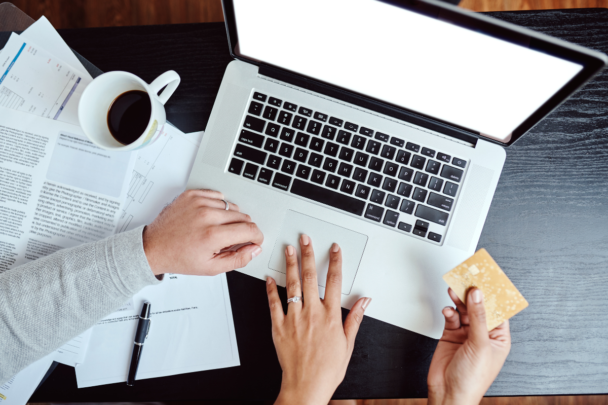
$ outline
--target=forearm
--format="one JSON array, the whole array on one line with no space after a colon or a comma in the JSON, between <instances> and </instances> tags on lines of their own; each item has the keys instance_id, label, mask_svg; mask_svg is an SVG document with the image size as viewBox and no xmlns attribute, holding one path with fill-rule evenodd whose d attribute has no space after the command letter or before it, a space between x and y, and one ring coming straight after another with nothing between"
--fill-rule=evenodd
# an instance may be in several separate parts
<instances>
[{"instance_id":1,"label":"forearm","mask_svg":"<svg viewBox=\"0 0 608 405\"><path fill-rule=\"evenodd\" d=\"M142 227L101 241L63 250L51 255L15 268L0 274L0 384L34 361L42 357L89 328L101 319L121 306L127 300L145 286L158 283L147 262L142 243Z\"/></svg>"}]
</instances>

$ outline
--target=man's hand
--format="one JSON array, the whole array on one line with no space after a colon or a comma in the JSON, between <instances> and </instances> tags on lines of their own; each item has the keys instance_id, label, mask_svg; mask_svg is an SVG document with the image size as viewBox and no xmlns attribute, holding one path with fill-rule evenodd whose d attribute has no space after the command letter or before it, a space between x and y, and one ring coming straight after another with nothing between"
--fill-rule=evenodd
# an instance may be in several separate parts
<instances>
[{"instance_id":1,"label":"man's hand","mask_svg":"<svg viewBox=\"0 0 608 405\"><path fill-rule=\"evenodd\" d=\"M450 296L458 308L458 312L449 306L443 309L446 322L444 332L435 351L428 374L429 404L448 404L469 405L478 404L500 371L510 350L511 343L508 320L490 332L487 331L485 308L483 304L483 295L480 289L472 288L468 294L466 307L452 290L448 290Z\"/></svg>"},{"instance_id":2,"label":"man's hand","mask_svg":"<svg viewBox=\"0 0 608 405\"><path fill-rule=\"evenodd\" d=\"M229 210L225 210L224 197L220 192L208 190L186 190L171 205L167 206L145 230L143 236L144 250L150 266L155 275L167 273L175 273L193 275L207 275L211 276L246 266L252 259L260 253L263 240L263 234L249 216L240 212L238 206L230 203ZM223 251L227 248L246 243L251 243L234 251Z\"/></svg>"}]
</instances>

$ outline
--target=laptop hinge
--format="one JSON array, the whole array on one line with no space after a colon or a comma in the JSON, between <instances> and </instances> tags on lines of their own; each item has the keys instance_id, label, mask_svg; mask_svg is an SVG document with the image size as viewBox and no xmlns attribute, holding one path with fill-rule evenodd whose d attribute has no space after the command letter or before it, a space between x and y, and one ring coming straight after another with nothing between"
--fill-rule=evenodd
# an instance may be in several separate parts
<instances>
[{"instance_id":1,"label":"laptop hinge","mask_svg":"<svg viewBox=\"0 0 608 405\"><path fill-rule=\"evenodd\" d=\"M268 77L315 92L326 95L326 96L392 117L396 119L408 122L465 142L476 146L478 138L475 133L465 129L457 127L393 105L386 103L334 86L281 69L261 63L259 66L259 74Z\"/></svg>"}]
</instances>

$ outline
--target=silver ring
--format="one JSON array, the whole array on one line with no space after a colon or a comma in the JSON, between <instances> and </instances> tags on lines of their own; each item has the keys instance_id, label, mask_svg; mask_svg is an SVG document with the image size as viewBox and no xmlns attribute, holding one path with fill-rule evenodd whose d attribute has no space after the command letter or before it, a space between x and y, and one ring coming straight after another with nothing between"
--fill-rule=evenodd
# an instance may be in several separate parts
<instances>
[{"instance_id":1,"label":"silver ring","mask_svg":"<svg viewBox=\"0 0 608 405\"><path fill-rule=\"evenodd\" d=\"M294 297L292 297L287 300L287 302L288 304L292 302L296 303L301 301L302 299L302 297L296 296Z\"/></svg>"},{"instance_id":2,"label":"silver ring","mask_svg":"<svg viewBox=\"0 0 608 405\"><path fill-rule=\"evenodd\" d=\"M222 199L221 202L222 200L225 204L225 210L229 210L229 204L226 200Z\"/></svg>"}]
</instances>

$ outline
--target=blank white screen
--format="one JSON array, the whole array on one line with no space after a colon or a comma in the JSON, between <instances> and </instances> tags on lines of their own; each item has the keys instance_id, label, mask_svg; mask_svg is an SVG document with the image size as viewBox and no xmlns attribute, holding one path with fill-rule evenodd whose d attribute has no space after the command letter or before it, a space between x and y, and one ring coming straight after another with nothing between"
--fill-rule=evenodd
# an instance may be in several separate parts
<instances>
[{"instance_id":1,"label":"blank white screen","mask_svg":"<svg viewBox=\"0 0 608 405\"><path fill-rule=\"evenodd\" d=\"M471 129L501 142L508 142L512 131L518 126L582 69L581 65L555 57L374 0L233 0L238 33L240 54L448 122Z\"/></svg>"}]
</instances>

